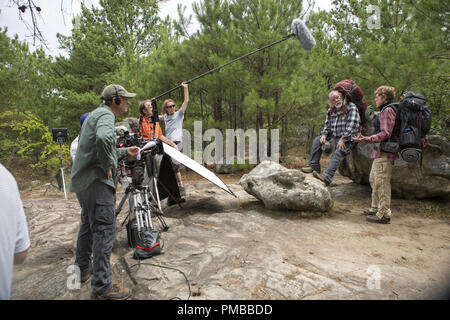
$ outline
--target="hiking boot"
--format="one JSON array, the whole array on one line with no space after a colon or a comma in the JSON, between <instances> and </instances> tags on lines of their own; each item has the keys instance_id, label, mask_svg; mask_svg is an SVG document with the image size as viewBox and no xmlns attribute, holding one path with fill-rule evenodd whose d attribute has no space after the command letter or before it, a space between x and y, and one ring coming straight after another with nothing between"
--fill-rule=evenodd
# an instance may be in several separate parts
<instances>
[{"instance_id":1,"label":"hiking boot","mask_svg":"<svg viewBox=\"0 0 450 320\"><path fill-rule=\"evenodd\" d=\"M392 220L388 217L383 216L381 219L376 215L370 215L366 216L366 221L375 223L386 224L390 224L390 220Z\"/></svg>"},{"instance_id":2,"label":"hiking boot","mask_svg":"<svg viewBox=\"0 0 450 320\"><path fill-rule=\"evenodd\" d=\"M374 211L371 209L367 209L369 210L365 210L362 215L367 216L372 216L376 214L377 212L378 211Z\"/></svg>"},{"instance_id":3,"label":"hiking boot","mask_svg":"<svg viewBox=\"0 0 450 320\"><path fill-rule=\"evenodd\" d=\"M186 200L183 198L179 198L175 200L171 197L169 196L168 200L167 201L167 205L170 206L174 205L178 203L184 203Z\"/></svg>"},{"instance_id":4,"label":"hiking boot","mask_svg":"<svg viewBox=\"0 0 450 320\"><path fill-rule=\"evenodd\" d=\"M93 274L93 267L91 267L88 271L82 272L81 273L80 278L80 282L83 283L84 283L90 279L90 278Z\"/></svg>"},{"instance_id":5,"label":"hiking boot","mask_svg":"<svg viewBox=\"0 0 450 320\"><path fill-rule=\"evenodd\" d=\"M324 183L327 187L328 186L330 185L330 181L329 183L328 181L324 179L322 175L316 171L313 171L313 176Z\"/></svg>"},{"instance_id":6,"label":"hiking boot","mask_svg":"<svg viewBox=\"0 0 450 320\"><path fill-rule=\"evenodd\" d=\"M128 288L124 288L122 284L113 284L111 288L108 292L101 296L97 296L96 299L101 300L124 300L128 299L131 295L131 290Z\"/></svg>"},{"instance_id":7,"label":"hiking boot","mask_svg":"<svg viewBox=\"0 0 450 320\"><path fill-rule=\"evenodd\" d=\"M302 167L301 170L302 172L307 173L312 173L314 170L315 169L310 166L304 166L306 167Z\"/></svg>"}]
</instances>

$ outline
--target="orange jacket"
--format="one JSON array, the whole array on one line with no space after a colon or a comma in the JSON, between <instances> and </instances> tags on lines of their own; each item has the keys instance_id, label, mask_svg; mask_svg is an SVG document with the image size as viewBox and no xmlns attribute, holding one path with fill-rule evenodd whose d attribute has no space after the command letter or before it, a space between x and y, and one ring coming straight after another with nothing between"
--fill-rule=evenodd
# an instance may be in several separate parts
<instances>
[{"instance_id":1,"label":"orange jacket","mask_svg":"<svg viewBox=\"0 0 450 320\"><path fill-rule=\"evenodd\" d=\"M161 136L162 136L162 131L160 127L159 122L156 122L156 126L155 135L154 134L153 125L150 121L148 117L149 116L144 116L142 121L141 124L140 130L138 135L146 139L152 138L157 139Z\"/></svg>"}]
</instances>

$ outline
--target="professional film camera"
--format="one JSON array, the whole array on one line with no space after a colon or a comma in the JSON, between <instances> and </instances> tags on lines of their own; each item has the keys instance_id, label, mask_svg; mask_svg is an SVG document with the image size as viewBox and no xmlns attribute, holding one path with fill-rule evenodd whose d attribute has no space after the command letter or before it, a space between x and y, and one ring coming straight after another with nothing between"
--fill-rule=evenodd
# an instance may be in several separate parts
<instances>
[{"instance_id":1,"label":"professional film camera","mask_svg":"<svg viewBox=\"0 0 450 320\"><path fill-rule=\"evenodd\" d=\"M116 133L121 133L117 135L117 142L116 147L118 148L136 146L140 147L144 145L145 143L144 141L135 134L130 134L129 131L123 131L123 134L122 131L123 129L119 128L119 130L116 129Z\"/></svg>"},{"instance_id":2,"label":"professional film camera","mask_svg":"<svg viewBox=\"0 0 450 320\"><path fill-rule=\"evenodd\" d=\"M161 248L159 240L159 234L155 229L152 222L152 217L157 217L160 222L162 227L162 231L166 231L170 228L165 221L161 207L161 201L170 196L174 199L180 198L179 188L177 183L170 156L165 154L160 140L151 140L146 142L137 136L125 131L118 136L117 143L117 147L124 147L137 146L146 151L142 151L139 159L131 159L127 158L119 163L119 178L125 190L125 193L116 210L116 216L119 214L126 200L128 199L129 207L129 215L126 227L129 246L135 248L134 259L144 259L161 253Z\"/></svg>"}]
</instances>

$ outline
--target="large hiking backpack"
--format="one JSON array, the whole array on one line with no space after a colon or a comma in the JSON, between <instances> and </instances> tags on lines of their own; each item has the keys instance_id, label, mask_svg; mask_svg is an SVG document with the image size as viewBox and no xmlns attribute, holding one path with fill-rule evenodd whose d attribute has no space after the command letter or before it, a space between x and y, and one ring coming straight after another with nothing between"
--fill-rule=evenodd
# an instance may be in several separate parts
<instances>
[{"instance_id":1,"label":"large hiking backpack","mask_svg":"<svg viewBox=\"0 0 450 320\"><path fill-rule=\"evenodd\" d=\"M426 99L421 93L407 92L402 96L399 104L398 113L396 117L396 121L400 121L400 129L399 146L401 157L408 162L414 162L421 159L422 150L425 145L425 137L431 127L431 111L427 105L426 107Z\"/></svg>"},{"instance_id":2,"label":"large hiking backpack","mask_svg":"<svg viewBox=\"0 0 450 320\"><path fill-rule=\"evenodd\" d=\"M338 82L333 89L341 93L357 106L360 117L361 124L365 124L366 120L365 114L367 109L367 103L363 100L364 94L360 87L352 80L347 79Z\"/></svg>"}]
</instances>

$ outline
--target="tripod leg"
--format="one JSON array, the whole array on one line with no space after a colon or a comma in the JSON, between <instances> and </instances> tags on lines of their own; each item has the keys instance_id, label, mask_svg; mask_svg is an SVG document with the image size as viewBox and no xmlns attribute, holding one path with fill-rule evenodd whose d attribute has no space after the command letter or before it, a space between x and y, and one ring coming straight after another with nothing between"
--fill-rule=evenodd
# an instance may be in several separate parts
<instances>
[{"instance_id":1,"label":"tripod leg","mask_svg":"<svg viewBox=\"0 0 450 320\"><path fill-rule=\"evenodd\" d=\"M158 210L155 206L154 208L155 213L156 211L156 215L160 222L163 228L163 231L167 231L169 228L169 227L165 221L163 217L164 214L162 210ZM156 199L154 197L152 193L149 193L152 199L156 204Z\"/></svg>"},{"instance_id":2,"label":"tripod leg","mask_svg":"<svg viewBox=\"0 0 450 320\"><path fill-rule=\"evenodd\" d=\"M145 207L146 219L148 222L148 227L151 229L149 230L153 230L153 226L151 218L151 213L150 206L148 202L147 187L145 187L144 192L144 200L146 204Z\"/></svg>"},{"instance_id":3,"label":"tripod leg","mask_svg":"<svg viewBox=\"0 0 450 320\"><path fill-rule=\"evenodd\" d=\"M140 205L137 198L137 194L134 192L133 191L134 209L135 214L138 230L138 231L142 231L144 227L143 223L141 210Z\"/></svg>"},{"instance_id":4,"label":"tripod leg","mask_svg":"<svg viewBox=\"0 0 450 320\"><path fill-rule=\"evenodd\" d=\"M167 231L169 228L169 227L162 216L160 215L157 216L163 228L163 231Z\"/></svg>"},{"instance_id":5,"label":"tripod leg","mask_svg":"<svg viewBox=\"0 0 450 320\"><path fill-rule=\"evenodd\" d=\"M67 195L65 185L64 172L63 168L62 153L62 143L60 143L60 163L61 175L63 187L65 199L67 200Z\"/></svg>"},{"instance_id":6,"label":"tripod leg","mask_svg":"<svg viewBox=\"0 0 450 320\"><path fill-rule=\"evenodd\" d=\"M64 174L64 170L61 166L61 171L62 181L64 193L65 198L67 201L67 196L65 184Z\"/></svg>"},{"instance_id":7,"label":"tripod leg","mask_svg":"<svg viewBox=\"0 0 450 320\"><path fill-rule=\"evenodd\" d=\"M157 196L157 198L156 200L152 192L149 192L149 194L153 201L158 204L159 214L158 212L157 216L163 228L163 231L167 231L169 228L169 227L165 221L162 216L163 215L163 211L162 210L158 192L157 183L155 178L153 178L155 188L155 192Z\"/></svg>"},{"instance_id":8,"label":"tripod leg","mask_svg":"<svg viewBox=\"0 0 450 320\"><path fill-rule=\"evenodd\" d=\"M130 191L130 190L131 189L127 188L124 195L115 211L116 215L116 218L120 212L125 202Z\"/></svg>"},{"instance_id":9,"label":"tripod leg","mask_svg":"<svg viewBox=\"0 0 450 320\"><path fill-rule=\"evenodd\" d=\"M155 177L153 177L153 179L155 190L156 195L157 199L157 202L159 210L161 211L161 206L159 197L159 193L157 185L157 182Z\"/></svg>"},{"instance_id":10,"label":"tripod leg","mask_svg":"<svg viewBox=\"0 0 450 320\"><path fill-rule=\"evenodd\" d=\"M150 222L147 216L147 211L146 206L145 199L143 199L143 194L141 190L136 197L140 199L139 204L139 209L140 217L142 224L144 230L149 230L150 228Z\"/></svg>"}]
</instances>

